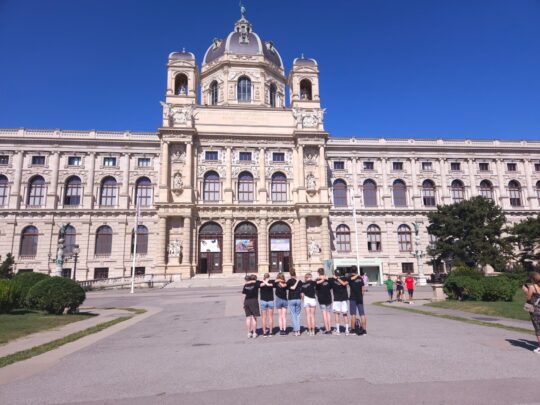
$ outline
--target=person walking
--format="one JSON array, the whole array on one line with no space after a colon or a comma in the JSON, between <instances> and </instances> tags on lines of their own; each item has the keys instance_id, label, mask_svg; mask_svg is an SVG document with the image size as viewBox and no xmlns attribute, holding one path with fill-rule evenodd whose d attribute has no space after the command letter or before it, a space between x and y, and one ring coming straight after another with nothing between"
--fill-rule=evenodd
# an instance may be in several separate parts
<instances>
[{"instance_id":1,"label":"person walking","mask_svg":"<svg viewBox=\"0 0 540 405\"><path fill-rule=\"evenodd\" d=\"M398 276L395 285L396 283L396 298L397 302L401 302L403 301L404 289L404 283L401 276Z\"/></svg>"},{"instance_id":2,"label":"person walking","mask_svg":"<svg viewBox=\"0 0 540 405\"><path fill-rule=\"evenodd\" d=\"M330 282L327 276L326 276L323 268L318 268L318 277L316 283L316 289L317 297L321 311L323 319L324 327L324 335L331 335L331 316L332 296L331 291L332 287Z\"/></svg>"},{"instance_id":3,"label":"person walking","mask_svg":"<svg viewBox=\"0 0 540 405\"><path fill-rule=\"evenodd\" d=\"M363 301L363 297L365 288L363 279L361 275L355 274L351 274L348 281L350 292L349 303L351 319L351 330L356 332L356 314L358 314L360 321L360 327L356 334L361 336L367 334L367 327L364 308Z\"/></svg>"},{"instance_id":4,"label":"person walking","mask_svg":"<svg viewBox=\"0 0 540 405\"><path fill-rule=\"evenodd\" d=\"M330 279L332 287L333 295L333 301L332 308L335 315L335 321L336 325L335 332L336 336L341 334L340 327L340 315L342 316L345 328L345 334L349 336L349 325L348 314L349 310L348 305L348 296L347 287L348 283L346 278L342 277L339 271L337 269L335 272L335 277Z\"/></svg>"},{"instance_id":5,"label":"person walking","mask_svg":"<svg viewBox=\"0 0 540 405\"><path fill-rule=\"evenodd\" d=\"M317 302L315 296L316 283L312 279L312 273L306 273L304 279L302 286L302 292L301 294L303 302L303 306L305 310L306 314L308 330L308 336L315 336L315 311Z\"/></svg>"},{"instance_id":6,"label":"person walking","mask_svg":"<svg viewBox=\"0 0 540 405\"><path fill-rule=\"evenodd\" d=\"M526 295L526 299L527 303L525 308L530 314L531 320L534 328L538 343L538 347L532 351L535 353L540 355L540 273L536 272L533 272L529 275L532 282L530 285L524 284L522 288Z\"/></svg>"},{"instance_id":7,"label":"person walking","mask_svg":"<svg viewBox=\"0 0 540 405\"><path fill-rule=\"evenodd\" d=\"M394 302L393 301L394 287L394 283L391 277L391 275L388 275L388 277L385 283L387 290L388 298L389 298L387 302L390 303Z\"/></svg>"},{"instance_id":8,"label":"person walking","mask_svg":"<svg viewBox=\"0 0 540 405\"><path fill-rule=\"evenodd\" d=\"M262 333L264 337L271 337L273 334L273 326L274 304L274 281L270 279L270 273L265 273L262 280L259 285L260 293L260 309L262 313Z\"/></svg>"},{"instance_id":9,"label":"person walking","mask_svg":"<svg viewBox=\"0 0 540 405\"><path fill-rule=\"evenodd\" d=\"M275 291L275 307L278 313L278 322L281 336L286 335L286 315L288 307L287 294L287 286L284 275L283 273L279 273L276 278L274 283Z\"/></svg>"},{"instance_id":10,"label":"person walking","mask_svg":"<svg viewBox=\"0 0 540 405\"><path fill-rule=\"evenodd\" d=\"M289 311L291 315L291 319L293 326L293 330L294 336L300 336L300 324L301 306L301 302L302 282L296 278L296 272L294 268L290 268L289 272L290 278L286 283L288 291L288 305Z\"/></svg>"},{"instance_id":11,"label":"person walking","mask_svg":"<svg viewBox=\"0 0 540 405\"><path fill-rule=\"evenodd\" d=\"M246 283L243 288L242 292L245 296L244 303L244 308L246 319L247 338L257 338L257 319L260 315L259 304L258 300L259 284L257 281L256 275L247 275L245 278Z\"/></svg>"},{"instance_id":12,"label":"person walking","mask_svg":"<svg viewBox=\"0 0 540 405\"><path fill-rule=\"evenodd\" d=\"M360 273L363 279L364 285L364 292L366 292L368 291L369 283L369 278L367 274L363 271L360 272L362 273Z\"/></svg>"},{"instance_id":13,"label":"person walking","mask_svg":"<svg viewBox=\"0 0 540 405\"><path fill-rule=\"evenodd\" d=\"M408 293L408 297L410 305L411 304L413 304L413 300L414 292L415 281L411 274L409 273L405 279L405 283Z\"/></svg>"}]
</instances>

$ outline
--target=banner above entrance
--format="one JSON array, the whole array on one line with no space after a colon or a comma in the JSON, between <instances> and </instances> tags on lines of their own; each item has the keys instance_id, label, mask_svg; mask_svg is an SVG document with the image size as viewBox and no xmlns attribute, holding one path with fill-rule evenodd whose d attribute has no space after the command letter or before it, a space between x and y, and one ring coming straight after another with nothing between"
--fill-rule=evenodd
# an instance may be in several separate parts
<instances>
[{"instance_id":1,"label":"banner above entrance","mask_svg":"<svg viewBox=\"0 0 540 405\"><path fill-rule=\"evenodd\" d=\"M220 248L219 245L218 240L214 239L202 239L200 242L200 251L203 252L220 252Z\"/></svg>"},{"instance_id":2,"label":"banner above entrance","mask_svg":"<svg viewBox=\"0 0 540 405\"><path fill-rule=\"evenodd\" d=\"M286 251L286 252L290 251L290 239L271 239L270 248L271 251Z\"/></svg>"}]
</instances>

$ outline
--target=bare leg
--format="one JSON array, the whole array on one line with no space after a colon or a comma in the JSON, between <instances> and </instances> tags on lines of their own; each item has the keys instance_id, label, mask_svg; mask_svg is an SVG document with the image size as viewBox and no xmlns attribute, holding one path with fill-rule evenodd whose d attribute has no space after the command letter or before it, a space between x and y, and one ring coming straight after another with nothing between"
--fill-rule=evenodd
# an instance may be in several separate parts
<instances>
[{"instance_id":1,"label":"bare leg","mask_svg":"<svg viewBox=\"0 0 540 405\"><path fill-rule=\"evenodd\" d=\"M330 332L331 330L331 317L329 311L323 311L323 318L325 327L325 331Z\"/></svg>"},{"instance_id":2,"label":"bare leg","mask_svg":"<svg viewBox=\"0 0 540 405\"><path fill-rule=\"evenodd\" d=\"M366 319L365 315L361 315L360 318L360 320L361 326L363 330L367 330L367 326Z\"/></svg>"},{"instance_id":3,"label":"bare leg","mask_svg":"<svg viewBox=\"0 0 540 405\"><path fill-rule=\"evenodd\" d=\"M252 333L255 334L256 334L257 325L257 321L256 317L252 316L251 319L252 329Z\"/></svg>"},{"instance_id":4,"label":"bare leg","mask_svg":"<svg viewBox=\"0 0 540 405\"><path fill-rule=\"evenodd\" d=\"M265 330L267 322L267 310L263 310L262 313L262 333L265 334Z\"/></svg>"},{"instance_id":5,"label":"bare leg","mask_svg":"<svg viewBox=\"0 0 540 405\"><path fill-rule=\"evenodd\" d=\"M251 333L251 317L246 317L246 325L247 333Z\"/></svg>"},{"instance_id":6,"label":"bare leg","mask_svg":"<svg viewBox=\"0 0 540 405\"><path fill-rule=\"evenodd\" d=\"M347 314L343 314L344 324L346 326L346 330L350 329L348 328L349 322L349 318Z\"/></svg>"},{"instance_id":7,"label":"bare leg","mask_svg":"<svg viewBox=\"0 0 540 405\"><path fill-rule=\"evenodd\" d=\"M269 333L272 333L273 331L273 316L274 310L271 308L267 310L267 317L268 321Z\"/></svg>"},{"instance_id":8,"label":"bare leg","mask_svg":"<svg viewBox=\"0 0 540 405\"><path fill-rule=\"evenodd\" d=\"M351 330L354 331L355 329L356 318L356 314L352 314L354 315L351 315Z\"/></svg>"}]
</instances>

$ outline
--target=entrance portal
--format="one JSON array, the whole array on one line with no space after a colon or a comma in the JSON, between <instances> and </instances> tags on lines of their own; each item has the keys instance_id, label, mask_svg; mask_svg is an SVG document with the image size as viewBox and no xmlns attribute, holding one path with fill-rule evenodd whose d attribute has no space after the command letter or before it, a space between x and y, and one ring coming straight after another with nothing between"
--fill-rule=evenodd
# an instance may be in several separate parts
<instances>
[{"instance_id":1,"label":"entrance portal","mask_svg":"<svg viewBox=\"0 0 540 405\"><path fill-rule=\"evenodd\" d=\"M282 222L277 222L270 227L269 232L269 243L270 271L273 272L288 272L292 262L291 245L291 231L289 226Z\"/></svg>"},{"instance_id":2,"label":"entrance portal","mask_svg":"<svg viewBox=\"0 0 540 405\"><path fill-rule=\"evenodd\" d=\"M223 234L222 229L218 224L211 222L201 226L199 233L199 249L198 272L207 274L214 273L222 273L222 252Z\"/></svg>"},{"instance_id":3,"label":"entrance portal","mask_svg":"<svg viewBox=\"0 0 540 405\"><path fill-rule=\"evenodd\" d=\"M238 273L245 272L257 272L257 228L252 224L248 222L243 222L236 227L234 235L235 245L234 243L235 253L235 259L234 272Z\"/></svg>"}]
</instances>

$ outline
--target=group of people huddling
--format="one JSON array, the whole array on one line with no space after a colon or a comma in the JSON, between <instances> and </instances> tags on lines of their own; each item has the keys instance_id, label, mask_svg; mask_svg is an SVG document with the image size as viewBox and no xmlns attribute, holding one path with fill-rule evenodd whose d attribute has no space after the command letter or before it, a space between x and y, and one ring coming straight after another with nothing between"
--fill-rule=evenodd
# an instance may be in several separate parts
<instances>
[{"instance_id":1,"label":"group of people huddling","mask_svg":"<svg viewBox=\"0 0 540 405\"><path fill-rule=\"evenodd\" d=\"M266 273L262 280L257 280L257 275L248 275L242 292L245 296L244 305L248 338L257 338L257 318L262 315L262 336L267 337L273 336L273 322L274 308L277 309L279 322L279 335L286 335L287 324L286 317L287 309L290 313L294 336L300 336L301 332L300 318L302 306L305 310L307 321L307 334L313 337L316 333L315 312L318 303L322 314L324 326L320 331L327 335L332 334L341 335L341 318L347 336L353 332L360 336L366 334L366 321L363 303L363 296L366 288L362 274L353 273L346 275L342 275L337 271L333 277L327 277L323 268L318 270L318 277L314 280L311 273L306 273L303 280L298 279L295 271L292 267L289 271L289 279L282 273L277 274L275 279L270 279L270 274ZM332 332L331 321L331 310L335 316L335 328ZM349 312L351 316L349 325Z\"/></svg>"}]
</instances>

